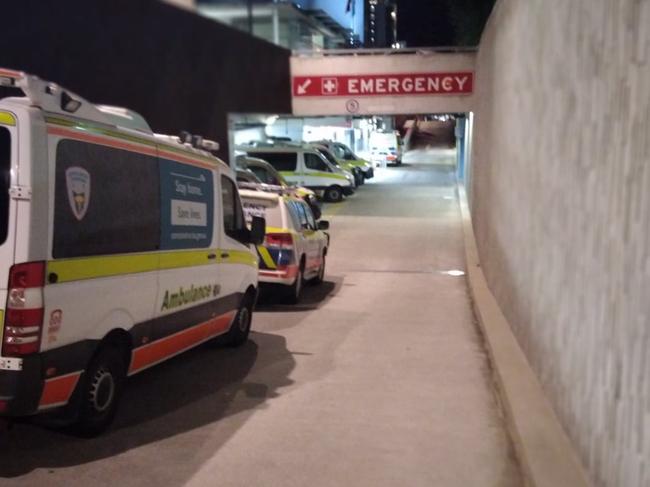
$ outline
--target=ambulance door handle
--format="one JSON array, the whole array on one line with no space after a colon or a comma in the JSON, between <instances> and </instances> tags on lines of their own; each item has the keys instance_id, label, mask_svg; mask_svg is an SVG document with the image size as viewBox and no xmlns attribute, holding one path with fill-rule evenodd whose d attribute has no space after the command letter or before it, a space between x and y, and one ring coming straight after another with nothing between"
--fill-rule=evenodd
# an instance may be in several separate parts
<instances>
[{"instance_id":1,"label":"ambulance door handle","mask_svg":"<svg viewBox=\"0 0 650 487\"><path fill-rule=\"evenodd\" d=\"M230 254L226 252L222 252L224 253L221 253L220 257L223 258L227 258L231 255Z\"/></svg>"},{"instance_id":2,"label":"ambulance door handle","mask_svg":"<svg viewBox=\"0 0 650 487\"><path fill-rule=\"evenodd\" d=\"M215 253L211 253L207 255L207 258L211 260L212 260L216 259L216 255Z\"/></svg>"}]
</instances>

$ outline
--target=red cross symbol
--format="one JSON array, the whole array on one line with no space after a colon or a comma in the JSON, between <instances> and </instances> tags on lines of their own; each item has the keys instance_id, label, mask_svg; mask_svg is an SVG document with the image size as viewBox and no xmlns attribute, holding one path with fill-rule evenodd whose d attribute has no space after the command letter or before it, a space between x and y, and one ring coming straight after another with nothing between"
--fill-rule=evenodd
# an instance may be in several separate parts
<instances>
[{"instance_id":1,"label":"red cross symbol","mask_svg":"<svg viewBox=\"0 0 650 487\"><path fill-rule=\"evenodd\" d=\"M335 78L323 78L322 83L322 94L328 95L332 95L337 94L338 90L338 80Z\"/></svg>"}]
</instances>

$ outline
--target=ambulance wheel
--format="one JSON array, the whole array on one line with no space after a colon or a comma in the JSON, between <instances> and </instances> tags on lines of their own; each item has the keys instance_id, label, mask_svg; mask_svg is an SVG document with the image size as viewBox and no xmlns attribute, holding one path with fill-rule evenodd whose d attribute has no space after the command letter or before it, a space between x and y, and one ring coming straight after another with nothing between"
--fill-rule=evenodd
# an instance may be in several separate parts
<instances>
[{"instance_id":1,"label":"ambulance wheel","mask_svg":"<svg viewBox=\"0 0 650 487\"><path fill-rule=\"evenodd\" d=\"M303 258L300 264L298 274L293 284L289 288L286 297L286 302L290 304L297 304L301 298L304 281L304 271L305 263Z\"/></svg>"},{"instance_id":2,"label":"ambulance wheel","mask_svg":"<svg viewBox=\"0 0 650 487\"><path fill-rule=\"evenodd\" d=\"M123 389L126 377L126 367L122 351L116 345L108 344L101 348L93 359L83 375L81 387L81 399L78 419L74 426L76 431L82 436L91 437L99 435L110 425L114 418Z\"/></svg>"},{"instance_id":3,"label":"ambulance wheel","mask_svg":"<svg viewBox=\"0 0 650 487\"><path fill-rule=\"evenodd\" d=\"M329 202L338 202L342 201L343 197L343 192L341 186L334 185L327 188L324 193L324 199Z\"/></svg>"},{"instance_id":4,"label":"ambulance wheel","mask_svg":"<svg viewBox=\"0 0 650 487\"><path fill-rule=\"evenodd\" d=\"M319 271L317 275L312 281L313 285L317 285L321 284L324 280L326 263L326 254L324 251L322 257L321 266L319 267Z\"/></svg>"},{"instance_id":5,"label":"ambulance wheel","mask_svg":"<svg viewBox=\"0 0 650 487\"><path fill-rule=\"evenodd\" d=\"M253 300L250 295L246 295L243 300L241 305L234 319L230 330L226 336L226 343L232 347L237 347L243 345L248 339L250 332L252 319L253 305Z\"/></svg>"}]
</instances>

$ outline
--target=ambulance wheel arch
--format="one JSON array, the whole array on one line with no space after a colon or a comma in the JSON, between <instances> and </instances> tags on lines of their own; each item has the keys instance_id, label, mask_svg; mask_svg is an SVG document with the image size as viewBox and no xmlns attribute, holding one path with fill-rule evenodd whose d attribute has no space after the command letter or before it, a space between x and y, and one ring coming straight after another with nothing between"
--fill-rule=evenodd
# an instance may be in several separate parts
<instances>
[{"instance_id":1,"label":"ambulance wheel arch","mask_svg":"<svg viewBox=\"0 0 650 487\"><path fill-rule=\"evenodd\" d=\"M331 202L338 202L342 201L343 197L343 191L341 187L337 185L333 185L328 187L324 190L324 200Z\"/></svg>"},{"instance_id":2,"label":"ambulance wheel arch","mask_svg":"<svg viewBox=\"0 0 650 487\"><path fill-rule=\"evenodd\" d=\"M129 360L124 352L125 347L123 334L117 333L107 337L100 345L90 362L78 386L78 398L79 404L78 415L73 426L75 431L83 436L92 437L102 433L112 421L117 410L126 380Z\"/></svg>"},{"instance_id":3,"label":"ambulance wheel arch","mask_svg":"<svg viewBox=\"0 0 650 487\"><path fill-rule=\"evenodd\" d=\"M252 322L252 317L256 302L257 292L253 286L249 286L243 298L237 313L234 318L229 331L226 336L227 344L232 347L237 347L243 345L248 339L251 330Z\"/></svg>"}]
</instances>

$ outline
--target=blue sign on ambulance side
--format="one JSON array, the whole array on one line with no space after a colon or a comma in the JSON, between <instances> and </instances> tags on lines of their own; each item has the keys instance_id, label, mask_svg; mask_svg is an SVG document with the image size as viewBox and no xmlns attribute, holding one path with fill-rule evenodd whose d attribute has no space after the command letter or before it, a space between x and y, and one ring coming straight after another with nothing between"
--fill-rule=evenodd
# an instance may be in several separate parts
<instances>
[{"instance_id":1,"label":"blue sign on ambulance side","mask_svg":"<svg viewBox=\"0 0 650 487\"><path fill-rule=\"evenodd\" d=\"M210 246L212 240L213 224L213 207L214 195L212 171L174 162L170 160L160 159L161 201L161 249L205 248Z\"/></svg>"}]
</instances>

